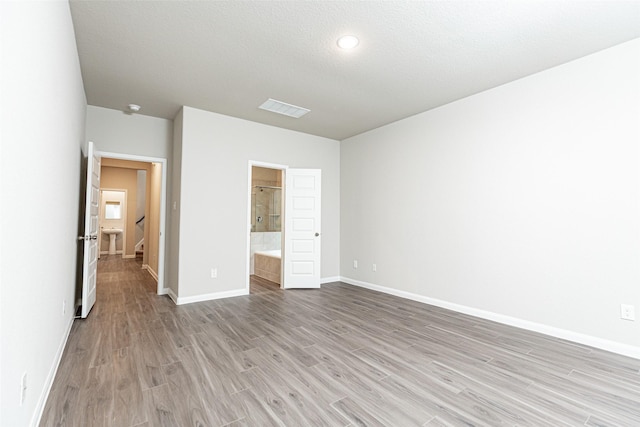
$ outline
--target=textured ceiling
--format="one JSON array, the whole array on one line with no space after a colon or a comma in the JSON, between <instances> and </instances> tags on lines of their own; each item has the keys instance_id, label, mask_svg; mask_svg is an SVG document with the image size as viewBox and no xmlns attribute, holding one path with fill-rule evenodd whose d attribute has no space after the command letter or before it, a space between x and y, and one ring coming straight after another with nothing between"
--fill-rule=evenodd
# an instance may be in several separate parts
<instances>
[{"instance_id":1,"label":"textured ceiling","mask_svg":"<svg viewBox=\"0 0 640 427\"><path fill-rule=\"evenodd\" d=\"M640 36L640 1L504 1L497 1L189 1L70 1L88 104L121 110L131 103L141 104L141 114L172 119L183 105L340 140L563 63ZM312 110L300 119L277 115L257 108L269 97ZM335 41L342 34L356 34L362 43L353 51L341 51Z\"/></svg>"}]
</instances>

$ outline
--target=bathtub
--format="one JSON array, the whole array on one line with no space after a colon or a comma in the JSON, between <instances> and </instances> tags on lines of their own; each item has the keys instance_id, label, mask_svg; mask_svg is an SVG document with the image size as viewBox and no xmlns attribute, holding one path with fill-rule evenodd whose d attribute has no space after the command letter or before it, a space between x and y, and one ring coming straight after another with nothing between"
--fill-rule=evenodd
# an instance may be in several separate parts
<instances>
[{"instance_id":1,"label":"bathtub","mask_svg":"<svg viewBox=\"0 0 640 427\"><path fill-rule=\"evenodd\" d=\"M254 274L257 276L279 284L281 283L281 250L270 250L266 251L256 251L254 255Z\"/></svg>"}]
</instances>

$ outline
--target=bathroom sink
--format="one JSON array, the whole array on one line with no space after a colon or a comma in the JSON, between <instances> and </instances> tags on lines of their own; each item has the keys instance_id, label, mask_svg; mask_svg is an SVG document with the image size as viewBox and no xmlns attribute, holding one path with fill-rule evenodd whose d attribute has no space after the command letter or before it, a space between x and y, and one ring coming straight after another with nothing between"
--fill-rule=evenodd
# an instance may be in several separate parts
<instances>
[{"instance_id":1,"label":"bathroom sink","mask_svg":"<svg viewBox=\"0 0 640 427\"><path fill-rule=\"evenodd\" d=\"M118 234L123 233L123 229L113 228L109 228L111 229L102 229L102 232L108 235L109 235L109 249L108 253L111 254L116 254L116 238Z\"/></svg>"},{"instance_id":2,"label":"bathroom sink","mask_svg":"<svg viewBox=\"0 0 640 427\"><path fill-rule=\"evenodd\" d=\"M102 232L106 234L115 234L122 233L123 231L123 229L111 228L113 229L102 229Z\"/></svg>"}]
</instances>

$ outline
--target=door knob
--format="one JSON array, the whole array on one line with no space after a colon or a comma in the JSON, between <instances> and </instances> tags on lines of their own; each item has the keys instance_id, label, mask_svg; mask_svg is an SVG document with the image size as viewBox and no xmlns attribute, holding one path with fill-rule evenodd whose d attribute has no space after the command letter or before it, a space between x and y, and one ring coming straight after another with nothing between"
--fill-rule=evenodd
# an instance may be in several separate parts
<instances>
[{"instance_id":1,"label":"door knob","mask_svg":"<svg viewBox=\"0 0 640 427\"><path fill-rule=\"evenodd\" d=\"M316 237L320 236L320 233L316 232L315 235Z\"/></svg>"}]
</instances>

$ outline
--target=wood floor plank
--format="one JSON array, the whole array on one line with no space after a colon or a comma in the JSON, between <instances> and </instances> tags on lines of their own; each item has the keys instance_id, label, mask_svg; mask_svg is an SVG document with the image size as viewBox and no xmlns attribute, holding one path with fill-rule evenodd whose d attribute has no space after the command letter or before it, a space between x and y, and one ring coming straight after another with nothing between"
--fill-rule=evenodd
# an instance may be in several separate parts
<instances>
[{"instance_id":1,"label":"wood floor plank","mask_svg":"<svg viewBox=\"0 0 640 427\"><path fill-rule=\"evenodd\" d=\"M286 336L280 335L271 335L263 337L257 342L261 345L271 346L280 349L291 357L292 357L294 361L305 367L313 366L319 363L319 360L312 353L312 347L307 347L304 349L297 345Z\"/></svg>"},{"instance_id":2,"label":"wood floor plank","mask_svg":"<svg viewBox=\"0 0 640 427\"><path fill-rule=\"evenodd\" d=\"M253 389L249 388L242 391L236 394L235 397L243 409L243 412L247 415L242 420L243 424L240 425L274 427L284 427L286 426L280 419L271 409L268 404L258 397Z\"/></svg>"},{"instance_id":3,"label":"wood floor plank","mask_svg":"<svg viewBox=\"0 0 640 427\"><path fill-rule=\"evenodd\" d=\"M312 400L327 406L334 401L347 395L344 390L336 384L322 376L315 367L309 368L298 365L289 357L281 352L277 349L260 347L248 351L250 358L255 361L255 367L259 367L264 373L274 378L279 378L288 386L308 396Z\"/></svg>"},{"instance_id":4,"label":"wood floor plank","mask_svg":"<svg viewBox=\"0 0 640 427\"><path fill-rule=\"evenodd\" d=\"M114 347L113 342L114 336L114 332L110 325L109 321L102 320L97 321L93 329L93 345L90 352L91 356L90 366L93 367L111 363Z\"/></svg>"},{"instance_id":5,"label":"wood floor plank","mask_svg":"<svg viewBox=\"0 0 640 427\"><path fill-rule=\"evenodd\" d=\"M134 334L133 338L134 342L131 348L131 352L135 361L140 383L143 390L161 385L166 382L162 367L162 363L160 359L159 354L155 351L155 347L149 332L145 330Z\"/></svg>"},{"instance_id":6,"label":"wood floor plank","mask_svg":"<svg viewBox=\"0 0 640 427\"><path fill-rule=\"evenodd\" d=\"M383 427L389 425L377 418L348 397L346 397L331 404L336 410L350 421L353 425L363 427Z\"/></svg>"},{"instance_id":7,"label":"wood floor plank","mask_svg":"<svg viewBox=\"0 0 640 427\"><path fill-rule=\"evenodd\" d=\"M182 424L179 420L179 415L177 417L176 400L167 384L164 384L155 388L144 391L144 403L150 420L148 421L151 425L161 427L172 427L182 425L190 425L188 424ZM204 426L204 424L194 424L198 426Z\"/></svg>"},{"instance_id":8,"label":"wood floor plank","mask_svg":"<svg viewBox=\"0 0 640 427\"><path fill-rule=\"evenodd\" d=\"M94 336L95 330L92 326L94 319L92 317L91 321L79 322L75 322L73 323L66 347L65 352L72 353L91 350L95 345Z\"/></svg>"},{"instance_id":9,"label":"wood floor plank","mask_svg":"<svg viewBox=\"0 0 640 427\"><path fill-rule=\"evenodd\" d=\"M83 411L74 411L73 425L97 426L96 427L109 425L109 420L112 419L114 403L114 385L111 373L113 366L104 364L89 368L84 388L85 392L81 393L78 405Z\"/></svg>"},{"instance_id":10,"label":"wood floor plank","mask_svg":"<svg viewBox=\"0 0 640 427\"><path fill-rule=\"evenodd\" d=\"M202 395L191 392L197 385L186 370L184 364L180 362L175 363L163 366L163 372L167 380L167 387L163 387L171 394L175 410L174 414L179 425L190 426L208 426L212 424L206 407L206 403Z\"/></svg>"},{"instance_id":11,"label":"wood floor plank","mask_svg":"<svg viewBox=\"0 0 640 427\"><path fill-rule=\"evenodd\" d=\"M443 387L441 383L437 382L427 381L417 385L402 379L395 375L391 375L383 380L387 387L395 391L395 395L404 398L409 401L417 401L421 403L413 405L418 405L422 410L435 415L441 421L451 425L465 425L469 426L484 425L481 417L477 417L475 412L479 412L482 417L487 412L486 409L480 406L475 408L457 403L459 394Z\"/></svg>"},{"instance_id":12,"label":"wood floor plank","mask_svg":"<svg viewBox=\"0 0 640 427\"><path fill-rule=\"evenodd\" d=\"M130 349L126 347L115 351L113 358L113 367L115 387L114 398L114 406L110 422L114 425L131 426L147 421L147 411L144 406L141 386L134 358L131 354Z\"/></svg>"},{"instance_id":13,"label":"wood floor plank","mask_svg":"<svg viewBox=\"0 0 640 427\"><path fill-rule=\"evenodd\" d=\"M202 365L199 358L195 353L193 346L189 346L179 350L179 354L185 373L189 375L191 385L186 393L200 398L204 407L207 412L212 425L221 426L231 423L244 417L245 415L241 405L235 404L234 406L235 399L230 398L231 395L219 392L219 388L215 386L219 378L210 378L207 367Z\"/></svg>"},{"instance_id":14,"label":"wood floor plank","mask_svg":"<svg viewBox=\"0 0 640 427\"><path fill-rule=\"evenodd\" d=\"M283 382L277 381L270 377L266 376L260 368L256 368L243 373L251 389L258 397L268 411L274 415L284 426L327 426L332 424L324 409L320 410L305 399L298 392L287 387Z\"/></svg>"},{"instance_id":15,"label":"wood floor plank","mask_svg":"<svg viewBox=\"0 0 640 427\"><path fill-rule=\"evenodd\" d=\"M226 348L223 341L212 340L204 333L191 335L195 357L207 373L210 383L216 394L234 394L249 387L236 369L233 361L236 356Z\"/></svg>"},{"instance_id":16,"label":"wood floor plank","mask_svg":"<svg viewBox=\"0 0 640 427\"><path fill-rule=\"evenodd\" d=\"M162 364L167 364L179 361L179 359L176 353L176 347L172 343L168 333L165 328L161 320L157 319L150 322L149 321L147 330L157 357L161 365Z\"/></svg>"},{"instance_id":17,"label":"wood floor plank","mask_svg":"<svg viewBox=\"0 0 640 427\"><path fill-rule=\"evenodd\" d=\"M103 256L98 263L97 301L88 319L75 321L39 425L44 426L110 426L119 427L194 426L432 426L640 426L640 361L567 341L337 282L315 290L281 290L277 285L251 279L251 295L177 306L167 297L156 295L156 282L141 266L141 259L125 260L116 256Z\"/></svg>"},{"instance_id":18,"label":"wood floor plank","mask_svg":"<svg viewBox=\"0 0 640 427\"><path fill-rule=\"evenodd\" d=\"M75 416L74 410L78 407L78 403L84 389L84 378L89 368L89 356L88 351L77 351L68 353L63 359L60 364L56 378L61 380L54 380L49 396L48 403L44 409L41 424L43 426L58 426L73 425L73 420Z\"/></svg>"}]
</instances>

